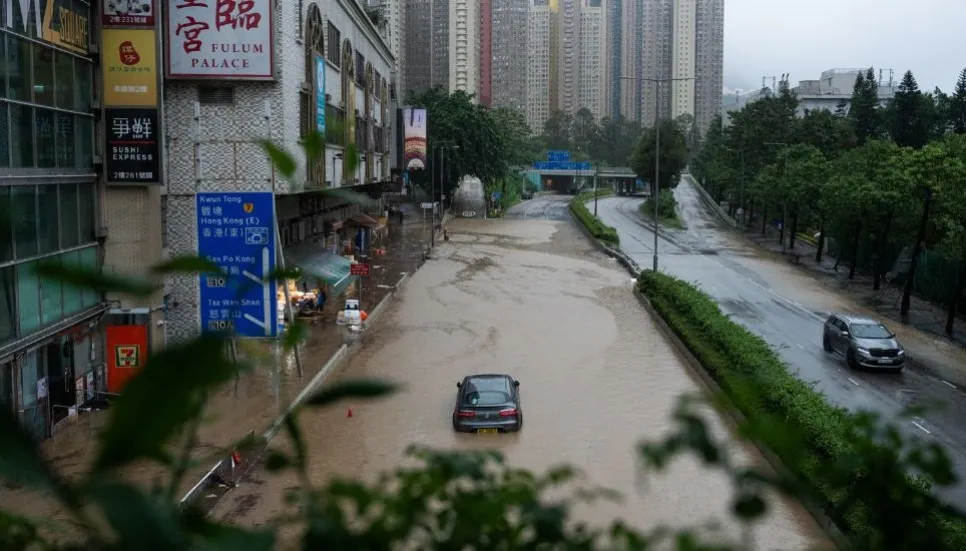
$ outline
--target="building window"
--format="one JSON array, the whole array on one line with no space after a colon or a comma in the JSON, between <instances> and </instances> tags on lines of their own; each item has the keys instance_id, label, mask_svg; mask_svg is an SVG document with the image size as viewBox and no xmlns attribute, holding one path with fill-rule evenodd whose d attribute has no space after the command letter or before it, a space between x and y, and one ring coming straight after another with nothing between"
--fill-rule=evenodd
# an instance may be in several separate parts
<instances>
[{"instance_id":1,"label":"building window","mask_svg":"<svg viewBox=\"0 0 966 551\"><path fill-rule=\"evenodd\" d=\"M80 269L90 272L98 271L98 248L93 246L79 251L79 265ZM101 302L101 298L98 292L90 289L83 289L83 305L85 308L93 306Z\"/></svg>"},{"instance_id":2,"label":"building window","mask_svg":"<svg viewBox=\"0 0 966 551\"><path fill-rule=\"evenodd\" d=\"M16 336L17 320L17 312L15 311L16 281L15 269L11 267L0 269L0 343L7 342Z\"/></svg>"},{"instance_id":3,"label":"building window","mask_svg":"<svg viewBox=\"0 0 966 551\"><path fill-rule=\"evenodd\" d=\"M63 317L62 288L62 282L59 280L44 278L39 279L40 288L41 316L41 321L44 326L50 325ZM62 261L62 256L55 256L44 261L45 263L60 266Z\"/></svg>"},{"instance_id":4,"label":"building window","mask_svg":"<svg viewBox=\"0 0 966 551\"><path fill-rule=\"evenodd\" d=\"M31 185L13 186L12 191L11 209L14 227L15 254L17 258L28 258L37 255L38 247L38 229L37 224L38 216L35 187Z\"/></svg>"},{"instance_id":5,"label":"building window","mask_svg":"<svg viewBox=\"0 0 966 551\"><path fill-rule=\"evenodd\" d=\"M10 167L10 134L8 110L8 105L5 103L0 103L0 167ZM0 81L0 88L4 87L2 81Z\"/></svg>"},{"instance_id":6,"label":"building window","mask_svg":"<svg viewBox=\"0 0 966 551\"><path fill-rule=\"evenodd\" d=\"M16 269L18 306L18 316L20 335L26 335L36 330L41 326L40 305L40 288L36 270L36 261L17 265Z\"/></svg>"},{"instance_id":7,"label":"building window","mask_svg":"<svg viewBox=\"0 0 966 551\"><path fill-rule=\"evenodd\" d=\"M341 58L341 32L330 22L327 23L327 46L326 55L327 59L337 64Z\"/></svg>"},{"instance_id":8,"label":"building window","mask_svg":"<svg viewBox=\"0 0 966 551\"><path fill-rule=\"evenodd\" d=\"M75 111L84 112L88 112L91 106L92 96L93 66L90 62L79 60L75 60L75 85L73 90ZM87 159L86 164L90 164L90 159Z\"/></svg>"},{"instance_id":9,"label":"building window","mask_svg":"<svg viewBox=\"0 0 966 551\"><path fill-rule=\"evenodd\" d=\"M30 62L30 45L27 41L7 34L7 47L5 63L7 67L9 83L8 98L21 101L31 101L30 76L31 71Z\"/></svg>"},{"instance_id":10,"label":"building window","mask_svg":"<svg viewBox=\"0 0 966 551\"><path fill-rule=\"evenodd\" d=\"M41 185L36 188L38 192L38 212L42 222L39 226L39 254L45 254L57 251L59 247L59 211L57 185Z\"/></svg>"},{"instance_id":11,"label":"building window","mask_svg":"<svg viewBox=\"0 0 966 551\"><path fill-rule=\"evenodd\" d=\"M10 197L11 191L11 186L0 187L0 214L0 221L4 222L5 227L0 227L0 263L8 262L13 260L13 215L11 209L11 201Z\"/></svg>"},{"instance_id":12,"label":"building window","mask_svg":"<svg viewBox=\"0 0 966 551\"><path fill-rule=\"evenodd\" d=\"M77 166L77 162L75 148L75 143L78 138L75 133L75 122L76 116L71 114L57 113L56 118L56 133L57 155L56 162L58 167L72 168Z\"/></svg>"},{"instance_id":13,"label":"building window","mask_svg":"<svg viewBox=\"0 0 966 551\"><path fill-rule=\"evenodd\" d=\"M33 80L32 84L34 95L34 101L39 104L48 105L54 105L54 93L53 62L54 50L52 49L35 44L30 47L33 55Z\"/></svg>"},{"instance_id":14,"label":"building window","mask_svg":"<svg viewBox=\"0 0 966 551\"><path fill-rule=\"evenodd\" d=\"M11 167L34 167L34 143L33 108L16 104L9 104L11 133L12 138L11 143Z\"/></svg>"},{"instance_id":15,"label":"building window","mask_svg":"<svg viewBox=\"0 0 966 551\"><path fill-rule=\"evenodd\" d=\"M89 243L96 241L95 194L94 184L86 183L84 184L79 184L79 199L80 243Z\"/></svg>"},{"instance_id":16,"label":"building window","mask_svg":"<svg viewBox=\"0 0 966 551\"><path fill-rule=\"evenodd\" d=\"M56 166L56 150L54 112L47 109L35 108L35 128L37 159L37 167L42 168L52 168Z\"/></svg>"},{"instance_id":17,"label":"building window","mask_svg":"<svg viewBox=\"0 0 966 551\"><path fill-rule=\"evenodd\" d=\"M72 248L80 243L79 225L78 196L78 191L77 184L59 184L59 215L60 243L63 248Z\"/></svg>"},{"instance_id":18,"label":"building window","mask_svg":"<svg viewBox=\"0 0 966 551\"><path fill-rule=\"evenodd\" d=\"M75 57L59 52L55 52L55 83L56 87L55 96L56 105L61 108L71 110L81 108L75 108L74 94L75 80Z\"/></svg>"},{"instance_id":19,"label":"building window","mask_svg":"<svg viewBox=\"0 0 966 551\"><path fill-rule=\"evenodd\" d=\"M78 168L85 168L92 169L93 157L93 119L89 117L77 117L75 120L76 124L75 133L77 140L76 160Z\"/></svg>"}]
</instances>

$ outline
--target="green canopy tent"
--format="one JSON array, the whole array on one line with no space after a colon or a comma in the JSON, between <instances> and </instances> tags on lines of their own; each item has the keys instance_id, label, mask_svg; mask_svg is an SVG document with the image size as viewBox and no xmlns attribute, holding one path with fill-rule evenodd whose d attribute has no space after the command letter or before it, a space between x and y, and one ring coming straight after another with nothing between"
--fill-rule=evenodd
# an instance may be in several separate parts
<instances>
[{"instance_id":1,"label":"green canopy tent","mask_svg":"<svg viewBox=\"0 0 966 551\"><path fill-rule=\"evenodd\" d=\"M296 267L305 275L314 277L322 281L329 286L330 296L340 296L354 279L350 274L352 261L325 249L321 245L311 242L304 242L294 246L284 249L283 254L287 267Z\"/></svg>"}]
</instances>

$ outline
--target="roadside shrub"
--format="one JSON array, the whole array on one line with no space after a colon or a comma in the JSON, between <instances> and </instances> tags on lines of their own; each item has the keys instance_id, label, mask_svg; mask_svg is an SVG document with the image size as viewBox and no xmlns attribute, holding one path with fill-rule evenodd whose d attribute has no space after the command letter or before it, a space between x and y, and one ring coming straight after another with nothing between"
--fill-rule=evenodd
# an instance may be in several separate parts
<instances>
[{"instance_id":1,"label":"roadside shrub","mask_svg":"<svg viewBox=\"0 0 966 551\"><path fill-rule=\"evenodd\" d=\"M775 452L808 494L860 549L917 550L966 550L966 521L939 503L930 492L931 483L946 485L952 482L944 452L931 446L909 447L875 419L864 413L854 414L828 403L824 396L810 385L798 379L765 341L728 318L710 297L691 284L667 275L647 270L640 274L638 288L714 379L733 404L747 417L756 439ZM940 458L924 466L919 460L921 452ZM929 473L930 477L911 477L910 471Z\"/></svg>"},{"instance_id":2,"label":"roadside shrub","mask_svg":"<svg viewBox=\"0 0 966 551\"><path fill-rule=\"evenodd\" d=\"M595 217L586 206L586 202L594 199L594 192L580 193L570 201L570 210L578 219L590 232L594 238L598 239L607 243L616 245L619 244L619 238L615 229L608 226ZM597 191L597 198L612 195L613 191L609 189L602 189Z\"/></svg>"},{"instance_id":3,"label":"roadside shrub","mask_svg":"<svg viewBox=\"0 0 966 551\"><path fill-rule=\"evenodd\" d=\"M662 189L658 195L658 214L662 220L673 219L677 219L677 203L672 190L668 189ZM641 211L648 216L653 216L654 206L651 197L642 202Z\"/></svg>"}]
</instances>

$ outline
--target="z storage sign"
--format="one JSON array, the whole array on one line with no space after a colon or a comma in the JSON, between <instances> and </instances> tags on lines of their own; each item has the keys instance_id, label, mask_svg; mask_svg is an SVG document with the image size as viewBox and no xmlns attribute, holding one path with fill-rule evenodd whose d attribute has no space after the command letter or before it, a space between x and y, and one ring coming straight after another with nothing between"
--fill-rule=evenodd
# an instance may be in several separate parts
<instances>
[{"instance_id":1,"label":"z storage sign","mask_svg":"<svg viewBox=\"0 0 966 551\"><path fill-rule=\"evenodd\" d=\"M107 108L105 112L107 129L106 174L108 183L133 184L158 183L160 179L159 144L157 137L158 110L151 108Z\"/></svg>"},{"instance_id":2,"label":"z storage sign","mask_svg":"<svg viewBox=\"0 0 966 551\"><path fill-rule=\"evenodd\" d=\"M164 43L166 48L167 76L172 79L191 78L214 80L274 80L274 0L166 0L166 19Z\"/></svg>"}]
</instances>

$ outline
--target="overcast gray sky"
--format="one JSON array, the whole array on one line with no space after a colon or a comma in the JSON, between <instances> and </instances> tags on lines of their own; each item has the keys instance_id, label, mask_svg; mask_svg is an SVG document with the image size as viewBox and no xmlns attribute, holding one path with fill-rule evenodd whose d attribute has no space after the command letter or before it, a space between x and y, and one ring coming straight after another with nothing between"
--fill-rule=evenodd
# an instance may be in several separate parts
<instances>
[{"instance_id":1,"label":"overcast gray sky","mask_svg":"<svg viewBox=\"0 0 966 551\"><path fill-rule=\"evenodd\" d=\"M799 80L818 79L823 70L835 68L869 67L893 69L898 80L906 70L912 70L921 89L930 91L937 86L947 93L951 92L959 72L966 66L966 0L808 0L795 2L784 0L725 0L724 86L728 88L756 89L761 87L761 78L789 73L793 87Z\"/></svg>"}]
</instances>

